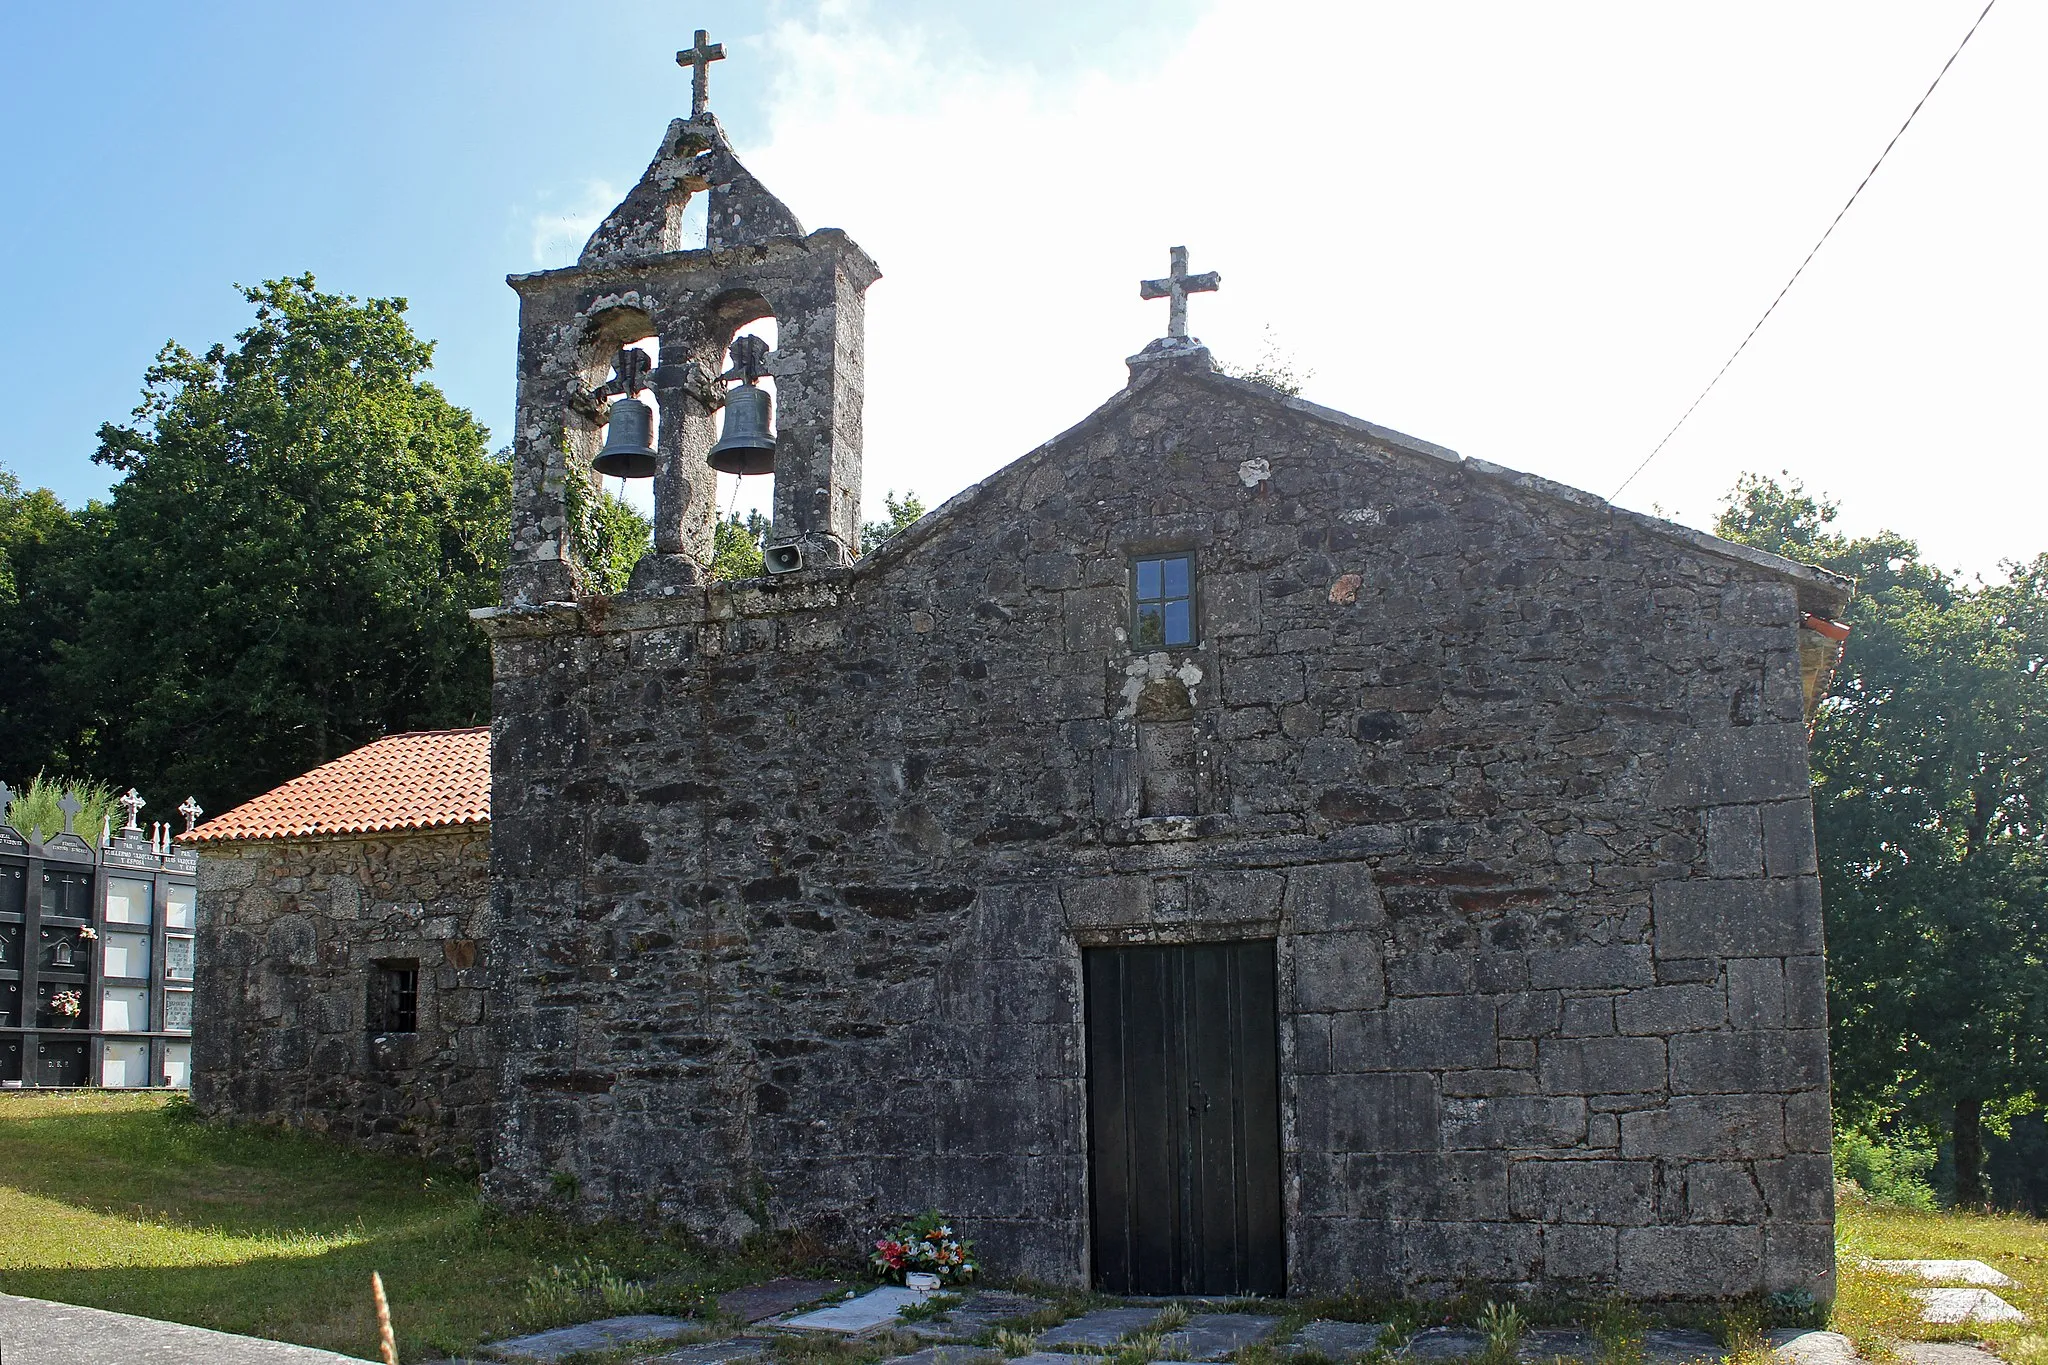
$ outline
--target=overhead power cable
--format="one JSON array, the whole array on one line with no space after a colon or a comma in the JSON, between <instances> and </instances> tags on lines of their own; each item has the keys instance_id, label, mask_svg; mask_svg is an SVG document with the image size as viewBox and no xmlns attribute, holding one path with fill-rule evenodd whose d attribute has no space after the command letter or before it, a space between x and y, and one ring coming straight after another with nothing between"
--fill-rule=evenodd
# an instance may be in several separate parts
<instances>
[{"instance_id":1,"label":"overhead power cable","mask_svg":"<svg viewBox=\"0 0 2048 1365\"><path fill-rule=\"evenodd\" d=\"M1610 501L1619 496L1661 451L1712 391L1772 314L1856 201L1920 111L1997 1L1989 0L1895 134L1784 286L1710 381L1667 433L1609 496Z\"/></svg>"}]
</instances>

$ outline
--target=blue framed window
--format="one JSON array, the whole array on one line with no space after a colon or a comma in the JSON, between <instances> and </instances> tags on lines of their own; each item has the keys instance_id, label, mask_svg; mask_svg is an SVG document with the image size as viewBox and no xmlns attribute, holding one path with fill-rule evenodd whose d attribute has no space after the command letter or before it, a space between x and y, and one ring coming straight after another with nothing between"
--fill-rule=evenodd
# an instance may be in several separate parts
<instances>
[{"instance_id":1,"label":"blue framed window","mask_svg":"<svg viewBox=\"0 0 2048 1365\"><path fill-rule=\"evenodd\" d=\"M1133 567L1134 591L1133 642L1138 649L1183 646L1193 643L1194 564L1191 552L1135 559Z\"/></svg>"}]
</instances>

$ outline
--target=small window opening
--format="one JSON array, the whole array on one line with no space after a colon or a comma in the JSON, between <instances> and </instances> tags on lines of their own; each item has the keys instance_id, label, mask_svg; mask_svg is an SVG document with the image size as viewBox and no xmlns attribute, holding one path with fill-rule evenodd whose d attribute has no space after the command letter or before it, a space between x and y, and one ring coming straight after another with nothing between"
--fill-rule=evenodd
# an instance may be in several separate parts
<instances>
[{"instance_id":1,"label":"small window opening","mask_svg":"<svg viewBox=\"0 0 2048 1365\"><path fill-rule=\"evenodd\" d=\"M368 1031L372 1033L411 1033L417 1031L417 1001L418 969L416 961L374 963L369 984Z\"/></svg>"},{"instance_id":2,"label":"small window opening","mask_svg":"<svg viewBox=\"0 0 2048 1365\"><path fill-rule=\"evenodd\" d=\"M1193 558L1190 553L1137 559L1134 564L1135 581L1133 638L1139 648L1184 646L1193 643Z\"/></svg>"}]
</instances>

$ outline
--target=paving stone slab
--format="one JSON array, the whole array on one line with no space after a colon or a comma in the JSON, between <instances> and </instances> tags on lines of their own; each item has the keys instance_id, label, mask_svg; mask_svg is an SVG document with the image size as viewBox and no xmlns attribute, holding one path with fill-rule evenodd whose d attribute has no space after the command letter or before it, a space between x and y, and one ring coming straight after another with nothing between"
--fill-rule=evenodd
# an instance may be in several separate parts
<instances>
[{"instance_id":1,"label":"paving stone slab","mask_svg":"<svg viewBox=\"0 0 2048 1365\"><path fill-rule=\"evenodd\" d=\"M0 1356L12 1365L210 1365L360 1365L359 1361L328 1351L67 1304L0 1294Z\"/></svg>"},{"instance_id":2,"label":"paving stone slab","mask_svg":"<svg viewBox=\"0 0 2048 1365\"><path fill-rule=\"evenodd\" d=\"M1295 1345L1297 1349L1314 1351L1332 1360L1344 1361L1373 1349L1387 1329L1386 1324L1327 1320L1315 1320L1303 1327L1296 1337Z\"/></svg>"},{"instance_id":3,"label":"paving stone slab","mask_svg":"<svg viewBox=\"0 0 2048 1365\"><path fill-rule=\"evenodd\" d=\"M1192 1315L1185 1327L1163 1334L1162 1344L1167 1354L1193 1361L1218 1361L1226 1358L1242 1347L1264 1341L1280 1323L1277 1316L1236 1313L1206 1313Z\"/></svg>"},{"instance_id":4,"label":"paving stone slab","mask_svg":"<svg viewBox=\"0 0 2048 1365\"><path fill-rule=\"evenodd\" d=\"M1705 1332L1686 1329L1658 1329L1644 1333L1644 1353L1649 1360L1667 1365L1682 1365L1686 1362L1722 1360L1728 1354L1717 1338Z\"/></svg>"},{"instance_id":5,"label":"paving stone slab","mask_svg":"<svg viewBox=\"0 0 2048 1365\"><path fill-rule=\"evenodd\" d=\"M2001 1365L2000 1358L1981 1347L1962 1343L1941 1343L1910 1341L1899 1341L1891 1344L1899 1357L1910 1365Z\"/></svg>"},{"instance_id":6,"label":"paving stone slab","mask_svg":"<svg viewBox=\"0 0 2048 1365\"><path fill-rule=\"evenodd\" d=\"M1099 1309L1083 1315L1040 1334L1040 1346L1068 1345L1100 1348L1113 1345L1132 1332L1143 1330L1156 1320L1161 1310L1157 1307Z\"/></svg>"},{"instance_id":7,"label":"paving stone slab","mask_svg":"<svg viewBox=\"0 0 2048 1365\"><path fill-rule=\"evenodd\" d=\"M847 1335L857 1335L903 1324L898 1313L902 1307L921 1303L930 1297L930 1293L899 1286L884 1286L852 1298L801 1314L776 1320L773 1325L801 1331L816 1331Z\"/></svg>"},{"instance_id":8,"label":"paving stone slab","mask_svg":"<svg viewBox=\"0 0 2048 1365\"><path fill-rule=\"evenodd\" d=\"M1073 1354L1053 1352L1038 1352L1010 1360L1007 1365L1101 1365L1101 1357L1087 1354Z\"/></svg>"},{"instance_id":9,"label":"paving stone slab","mask_svg":"<svg viewBox=\"0 0 2048 1365\"><path fill-rule=\"evenodd\" d=\"M1415 1332L1402 1349L1402 1355L1418 1359L1444 1359L1475 1355L1484 1349L1487 1339L1484 1334L1467 1328L1447 1327L1432 1327Z\"/></svg>"},{"instance_id":10,"label":"paving stone slab","mask_svg":"<svg viewBox=\"0 0 2048 1365\"><path fill-rule=\"evenodd\" d=\"M1543 1330L1525 1333L1518 1347L1517 1360L1524 1362L1545 1362L1559 1359L1582 1361L1592 1361L1598 1353L1597 1344L1590 1335L1582 1332L1557 1330Z\"/></svg>"},{"instance_id":11,"label":"paving stone slab","mask_svg":"<svg viewBox=\"0 0 2048 1365\"><path fill-rule=\"evenodd\" d=\"M512 1360L551 1362L573 1353L612 1350L620 1347L666 1342L702 1330L703 1324L687 1319L654 1315L629 1315L569 1326L489 1344L483 1348L488 1354Z\"/></svg>"},{"instance_id":12,"label":"paving stone slab","mask_svg":"<svg viewBox=\"0 0 2048 1365\"><path fill-rule=\"evenodd\" d=\"M1768 1333L1766 1340L1772 1351L1773 1359L1783 1365L1855 1365L1858 1359L1853 1343L1843 1334L1813 1329L1778 1329Z\"/></svg>"},{"instance_id":13,"label":"paving stone slab","mask_svg":"<svg viewBox=\"0 0 2048 1365\"><path fill-rule=\"evenodd\" d=\"M2026 1322L2026 1316L1989 1289L1977 1288L1929 1288L1908 1290L1909 1294L1921 1304L1923 1321L1935 1324L1958 1324L1972 1322Z\"/></svg>"},{"instance_id":14,"label":"paving stone slab","mask_svg":"<svg viewBox=\"0 0 2048 1365\"><path fill-rule=\"evenodd\" d=\"M641 1365L740 1365L757 1360L766 1353L767 1345L763 1339L732 1339L703 1343L646 1358Z\"/></svg>"},{"instance_id":15,"label":"paving stone slab","mask_svg":"<svg viewBox=\"0 0 2048 1365\"><path fill-rule=\"evenodd\" d=\"M845 1290L847 1286L841 1281L802 1279L783 1277L732 1291L718 1297L717 1304L723 1314L749 1324L786 1313Z\"/></svg>"},{"instance_id":16,"label":"paving stone slab","mask_svg":"<svg viewBox=\"0 0 2048 1365\"><path fill-rule=\"evenodd\" d=\"M1871 1260L1864 1264L1879 1272L1906 1278L1917 1278L1927 1283L2003 1287L2016 1284L2011 1278L1986 1263L1976 1260L1950 1259L1911 1259L1907 1260Z\"/></svg>"}]
</instances>

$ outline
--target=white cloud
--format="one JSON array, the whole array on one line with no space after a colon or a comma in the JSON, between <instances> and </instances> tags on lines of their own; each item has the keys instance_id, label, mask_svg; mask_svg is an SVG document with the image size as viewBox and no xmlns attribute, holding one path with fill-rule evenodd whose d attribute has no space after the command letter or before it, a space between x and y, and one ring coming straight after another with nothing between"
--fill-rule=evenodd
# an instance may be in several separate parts
<instances>
[{"instance_id":1,"label":"white cloud","mask_svg":"<svg viewBox=\"0 0 2048 1365\"><path fill-rule=\"evenodd\" d=\"M776 88L768 144L739 151L809 226L846 227L886 272L870 295L867 498L913 486L932 504L1073 423L1124 382L1122 360L1164 329L1164 304L1138 301L1137 280L1164 273L1167 246L1186 243L1195 270L1221 270L1224 290L1192 301L1193 329L1222 357L1251 361L1269 323L1316 373L1307 396L1477 455L1607 494L1670 426L1797 263L1975 14L1975 4L1666 7L1479 4L1423 7L1219 0L1172 56L1135 76L1085 72L1059 83L959 54L912 30L879 36L860 5L838 4L770 30ZM1741 470L1786 467L1842 497L1853 530L1891 524L1971 568L2045 547L2036 516L2048 478L2032 391L2048 353L2033 320L2048 302L2048 272L2037 249L2048 191L2013 168L2039 163L2046 89L2028 69L2048 34L2048 15L1996 12L1819 260L1728 378L1625 500L1674 507L1699 524Z\"/></svg>"}]
</instances>

